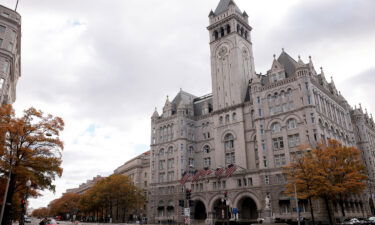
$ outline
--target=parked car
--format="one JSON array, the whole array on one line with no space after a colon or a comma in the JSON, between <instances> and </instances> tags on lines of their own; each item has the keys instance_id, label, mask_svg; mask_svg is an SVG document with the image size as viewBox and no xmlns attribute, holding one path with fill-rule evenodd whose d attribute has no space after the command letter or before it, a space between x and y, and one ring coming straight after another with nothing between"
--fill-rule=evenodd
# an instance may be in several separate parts
<instances>
[{"instance_id":1,"label":"parked car","mask_svg":"<svg viewBox=\"0 0 375 225\"><path fill-rule=\"evenodd\" d=\"M369 216L368 221L375 222L375 217L370 217Z\"/></svg>"},{"instance_id":2,"label":"parked car","mask_svg":"<svg viewBox=\"0 0 375 225\"><path fill-rule=\"evenodd\" d=\"M57 222L53 219L47 219L47 221L45 225L57 225Z\"/></svg>"},{"instance_id":3,"label":"parked car","mask_svg":"<svg viewBox=\"0 0 375 225\"><path fill-rule=\"evenodd\" d=\"M360 220L356 218L352 218L350 219L345 219L343 223L344 225L348 225L359 224L360 222Z\"/></svg>"},{"instance_id":4,"label":"parked car","mask_svg":"<svg viewBox=\"0 0 375 225\"><path fill-rule=\"evenodd\" d=\"M27 223L31 223L31 218L27 216L24 217L24 222Z\"/></svg>"}]
</instances>

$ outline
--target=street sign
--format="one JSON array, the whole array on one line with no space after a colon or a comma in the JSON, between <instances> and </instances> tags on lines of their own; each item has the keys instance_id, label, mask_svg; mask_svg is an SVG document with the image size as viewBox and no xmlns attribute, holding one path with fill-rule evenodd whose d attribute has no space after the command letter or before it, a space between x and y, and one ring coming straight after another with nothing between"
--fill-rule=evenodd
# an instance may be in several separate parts
<instances>
[{"instance_id":1,"label":"street sign","mask_svg":"<svg viewBox=\"0 0 375 225\"><path fill-rule=\"evenodd\" d=\"M188 217L190 217L190 208L184 208L184 215Z\"/></svg>"}]
</instances>

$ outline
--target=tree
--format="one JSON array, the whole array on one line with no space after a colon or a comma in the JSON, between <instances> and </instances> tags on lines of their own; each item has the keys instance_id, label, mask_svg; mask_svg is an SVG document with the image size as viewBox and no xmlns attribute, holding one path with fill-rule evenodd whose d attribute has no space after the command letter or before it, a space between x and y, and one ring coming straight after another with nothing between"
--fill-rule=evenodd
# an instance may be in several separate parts
<instances>
[{"instance_id":1,"label":"tree","mask_svg":"<svg viewBox=\"0 0 375 225\"><path fill-rule=\"evenodd\" d=\"M49 216L49 212L48 208L45 207L36 209L32 212L32 216L38 218L42 218L47 217Z\"/></svg>"},{"instance_id":2,"label":"tree","mask_svg":"<svg viewBox=\"0 0 375 225\"><path fill-rule=\"evenodd\" d=\"M5 105L0 108L0 176L9 178L9 186L6 201L11 204L13 196L18 193L22 198L26 193L25 183L29 179L33 182L28 195L35 196L40 195L38 191L47 189L54 191L56 187L51 183L57 176L62 176L61 159L61 152L63 149L63 143L60 139L59 136L64 127L64 121L59 117L55 117L51 115L44 115L44 113L33 108L25 110L22 117L16 117L13 109L11 105ZM10 224L11 214L14 208L14 204L9 207L6 205L2 225Z\"/></svg>"},{"instance_id":3,"label":"tree","mask_svg":"<svg viewBox=\"0 0 375 225\"><path fill-rule=\"evenodd\" d=\"M53 201L49 204L49 213L54 216L60 216L63 218L68 214L72 214L76 212L77 211L79 207L80 195L75 193L66 193L60 198Z\"/></svg>"},{"instance_id":4,"label":"tree","mask_svg":"<svg viewBox=\"0 0 375 225\"><path fill-rule=\"evenodd\" d=\"M345 197L351 194L358 194L362 193L366 187L365 181L367 180L366 169L361 158L360 151L353 147L344 146L336 140L329 140L328 145L320 144L316 148L290 163L285 169L285 173L289 182L286 185L286 193L290 195L294 192L294 183L299 196L311 199L315 197L323 198L325 201L329 217L331 224L335 224L330 205L333 200L339 200L343 216L345 216L343 201Z\"/></svg>"},{"instance_id":5,"label":"tree","mask_svg":"<svg viewBox=\"0 0 375 225\"><path fill-rule=\"evenodd\" d=\"M101 180L97 183L89 190L81 196L79 209L87 215L91 213L96 214L97 218L101 216L103 218L108 215L117 221L125 222L126 212L134 210L142 207L145 201L145 198L142 193L142 190L138 188L133 184L132 180L127 177L127 176L116 174Z\"/></svg>"}]
</instances>

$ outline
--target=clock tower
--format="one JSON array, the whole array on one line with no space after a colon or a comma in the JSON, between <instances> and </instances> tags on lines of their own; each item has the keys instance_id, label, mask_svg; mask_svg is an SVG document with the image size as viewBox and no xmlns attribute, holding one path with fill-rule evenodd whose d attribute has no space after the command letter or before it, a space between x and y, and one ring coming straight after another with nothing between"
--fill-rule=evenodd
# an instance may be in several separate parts
<instances>
[{"instance_id":1,"label":"clock tower","mask_svg":"<svg viewBox=\"0 0 375 225\"><path fill-rule=\"evenodd\" d=\"M210 24L207 29L209 30L210 38L211 60L211 70L213 94L213 109L218 110L235 105L239 104L244 102L248 85L250 79L255 76L253 52L250 34L252 29L248 22L248 15L240 10L233 0L221 0L215 11L211 11L209 15Z\"/></svg>"}]
</instances>

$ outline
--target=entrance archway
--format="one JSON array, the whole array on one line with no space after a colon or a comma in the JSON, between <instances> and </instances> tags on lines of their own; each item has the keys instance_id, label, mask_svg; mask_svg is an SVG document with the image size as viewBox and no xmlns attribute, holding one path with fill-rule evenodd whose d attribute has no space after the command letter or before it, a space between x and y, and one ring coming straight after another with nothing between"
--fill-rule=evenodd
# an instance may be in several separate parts
<instances>
[{"instance_id":1,"label":"entrance archway","mask_svg":"<svg viewBox=\"0 0 375 225\"><path fill-rule=\"evenodd\" d=\"M258 213L257 206L255 202L252 198L248 197L244 197L238 202L238 206L240 218L241 220L254 221L258 218Z\"/></svg>"},{"instance_id":2,"label":"entrance archway","mask_svg":"<svg viewBox=\"0 0 375 225\"><path fill-rule=\"evenodd\" d=\"M229 218L230 218L229 210L226 204L226 202L219 198L219 199L216 200L213 205L214 214L214 218L220 220L225 220Z\"/></svg>"},{"instance_id":3,"label":"entrance archway","mask_svg":"<svg viewBox=\"0 0 375 225\"><path fill-rule=\"evenodd\" d=\"M196 200L194 203L194 219L197 220L206 220L207 218L206 208L203 202L199 200Z\"/></svg>"}]
</instances>

